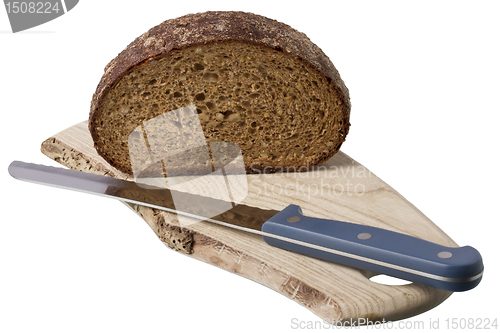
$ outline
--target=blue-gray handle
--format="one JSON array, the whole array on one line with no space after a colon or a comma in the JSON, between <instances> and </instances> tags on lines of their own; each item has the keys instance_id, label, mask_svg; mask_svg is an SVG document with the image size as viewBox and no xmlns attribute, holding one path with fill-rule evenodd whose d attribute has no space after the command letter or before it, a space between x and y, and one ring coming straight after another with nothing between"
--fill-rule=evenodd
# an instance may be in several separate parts
<instances>
[{"instance_id":1,"label":"blue-gray handle","mask_svg":"<svg viewBox=\"0 0 500 333\"><path fill-rule=\"evenodd\" d=\"M396 277L414 282L449 291L463 291L471 289L478 285L482 277L483 267L482 258L478 251L469 246L461 247L447 247L404 234L369 226L331 220L308 217L303 215L299 206L291 205L267 221L262 225L262 232L282 237L280 238L264 236L264 240L270 245L325 260Z\"/></svg>"}]
</instances>

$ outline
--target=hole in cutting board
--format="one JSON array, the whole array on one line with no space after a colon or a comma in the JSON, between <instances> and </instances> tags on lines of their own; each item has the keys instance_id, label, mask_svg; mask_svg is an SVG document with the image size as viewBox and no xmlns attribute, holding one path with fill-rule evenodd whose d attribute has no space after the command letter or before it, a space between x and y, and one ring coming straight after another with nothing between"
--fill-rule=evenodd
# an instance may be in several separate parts
<instances>
[{"instance_id":1,"label":"hole in cutting board","mask_svg":"<svg viewBox=\"0 0 500 333\"><path fill-rule=\"evenodd\" d=\"M382 274L378 274L369 278L370 281L381 284L386 285L396 285L394 286L403 285L407 285L412 283L413 282L401 279L386 275Z\"/></svg>"}]
</instances>

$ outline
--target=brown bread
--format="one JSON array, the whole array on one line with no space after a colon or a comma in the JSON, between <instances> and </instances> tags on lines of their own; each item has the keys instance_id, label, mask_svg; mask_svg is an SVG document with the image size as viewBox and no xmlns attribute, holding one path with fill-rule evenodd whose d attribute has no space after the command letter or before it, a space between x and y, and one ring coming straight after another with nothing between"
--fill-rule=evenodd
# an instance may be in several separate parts
<instances>
[{"instance_id":1,"label":"brown bread","mask_svg":"<svg viewBox=\"0 0 500 333\"><path fill-rule=\"evenodd\" d=\"M348 132L350 108L349 93L333 64L325 54L303 34L284 24L255 14L240 12L204 12L165 21L139 37L106 66L105 72L92 99L89 126L96 150L106 160L120 171L131 174L132 170L129 154L128 137L132 131L154 117L169 111L194 104L208 142L231 142L240 146L247 172L272 172L286 170L302 170L323 163L338 151Z\"/></svg>"}]
</instances>

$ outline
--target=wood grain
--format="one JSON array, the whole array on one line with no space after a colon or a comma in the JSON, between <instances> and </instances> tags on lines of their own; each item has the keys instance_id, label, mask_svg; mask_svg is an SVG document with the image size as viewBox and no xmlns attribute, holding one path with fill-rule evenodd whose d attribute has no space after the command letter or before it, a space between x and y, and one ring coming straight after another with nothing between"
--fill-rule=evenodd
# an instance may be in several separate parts
<instances>
[{"instance_id":1,"label":"wood grain","mask_svg":"<svg viewBox=\"0 0 500 333\"><path fill-rule=\"evenodd\" d=\"M173 249L210 264L251 279L284 295L307 308L320 317L329 321L354 322L360 319L393 321L410 317L431 309L446 299L452 293L416 284L397 286L382 285L369 280L372 273L304 256L269 246L259 236L203 222L189 225L180 225L176 215L133 204L126 204L146 221L164 244ZM346 154L339 152L325 164L307 172L273 174L247 175L248 191L244 204L269 209L282 209L291 203L300 205L305 215L322 218L334 219L384 228L418 237L447 246L458 246L451 239L416 208L393 189ZM82 122L55 135L42 143L42 153L71 169L107 175L118 178L133 180L108 165L95 151L87 127L87 122Z\"/></svg>"}]
</instances>

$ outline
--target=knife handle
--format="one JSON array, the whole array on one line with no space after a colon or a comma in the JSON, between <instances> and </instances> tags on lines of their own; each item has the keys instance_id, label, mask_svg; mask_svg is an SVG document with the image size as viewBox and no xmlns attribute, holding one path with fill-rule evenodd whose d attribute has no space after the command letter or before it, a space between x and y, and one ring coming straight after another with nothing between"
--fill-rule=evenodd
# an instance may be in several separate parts
<instances>
[{"instance_id":1,"label":"knife handle","mask_svg":"<svg viewBox=\"0 0 500 333\"><path fill-rule=\"evenodd\" d=\"M304 216L299 206L295 205L290 205L267 221L262 225L262 232L269 235L263 237L268 244L276 247L321 259L383 274L441 289L451 291L463 291L471 289L478 285L482 277L483 265L481 256L477 250L469 246L459 247L447 247L418 238L384 229L363 225Z\"/></svg>"}]
</instances>

